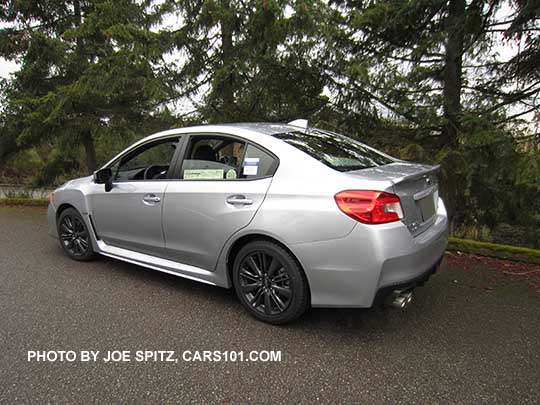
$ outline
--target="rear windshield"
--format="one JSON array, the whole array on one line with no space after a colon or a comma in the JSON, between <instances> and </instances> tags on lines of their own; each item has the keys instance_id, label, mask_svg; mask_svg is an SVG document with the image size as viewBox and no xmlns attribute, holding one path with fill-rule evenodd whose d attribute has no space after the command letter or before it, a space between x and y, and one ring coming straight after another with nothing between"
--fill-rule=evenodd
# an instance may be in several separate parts
<instances>
[{"instance_id":1,"label":"rear windshield","mask_svg":"<svg viewBox=\"0 0 540 405\"><path fill-rule=\"evenodd\" d=\"M393 159L349 137L328 131L311 128L305 132L295 131L272 135L294 146L330 167L336 170L344 172L362 169L394 163Z\"/></svg>"}]
</instances>

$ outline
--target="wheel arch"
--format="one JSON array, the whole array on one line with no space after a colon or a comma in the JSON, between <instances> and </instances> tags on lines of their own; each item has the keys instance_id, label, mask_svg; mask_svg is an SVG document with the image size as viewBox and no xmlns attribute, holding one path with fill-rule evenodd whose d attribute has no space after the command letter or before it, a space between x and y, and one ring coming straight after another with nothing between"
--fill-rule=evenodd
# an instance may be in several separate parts
<instances>
[{"instance_id":1,"label":"wheel arch","mask_svg":"<svg viewBox=\"0 0 540 405\"><path fill-rule=\"evenodd\" d=\"M56 213L56 219L57 221L62 212L69 208L72 208L78 211L76 207L69 203L63 203L57 208Z\"/></svg>"},{"instance_id":2,"label":"wheel arch","mask_svg":"<svg viewBox=\"0 0 540 405\"><path fill-rule=\"evenodd\" d=\"M57 194L57 198L56 200L58 204L54 213L54 217L51 217L50 221L54 220L54 226L56 227L60 216L65 210L71 208L77 211L81 216L90 232L90 237L94 251L98 252L99 248L96 241L99 239L95 225L87 207L87 202L83 193L79 190L64 190Z\"/></svg>"}]
</instances>

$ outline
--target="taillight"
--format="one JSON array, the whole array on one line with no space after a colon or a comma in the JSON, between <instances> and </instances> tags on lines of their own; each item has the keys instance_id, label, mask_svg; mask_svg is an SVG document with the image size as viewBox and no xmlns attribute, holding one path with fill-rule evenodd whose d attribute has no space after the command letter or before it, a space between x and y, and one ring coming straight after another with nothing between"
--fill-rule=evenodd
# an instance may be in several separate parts
<instances>
[{"instance_id":1,"label":"taillight","mask_svg":"<svg viewBox=\"0 0 540 405\"><path fill-rule=\"evenodd\" d=\"M369 224L375 224L386 223L400 220L403 216L403 212L401 206L399 197L393 194L381 191L363 190L346 190L335 195L335 200L340 210L352 218L361 222Z\"/></svg>"}]
</instances>

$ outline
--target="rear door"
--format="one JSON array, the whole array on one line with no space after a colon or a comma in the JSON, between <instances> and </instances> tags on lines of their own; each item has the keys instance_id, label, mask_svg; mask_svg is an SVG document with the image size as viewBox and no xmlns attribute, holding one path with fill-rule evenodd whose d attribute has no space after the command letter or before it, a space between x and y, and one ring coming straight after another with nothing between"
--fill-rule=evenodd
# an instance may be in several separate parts
<instances>
[{"instance_id":1,"label":"rear door","mask_svg":"<svg viewBox=\"0 0 540 405\"><path fill-rule=\"evenodd\" d=\"M176 173L178 180L170 183L166 191L163 207L163 230L165 238L167 258L208 270L213 270L220 252L227 239L239 230L248 225L261 205L269 188L278 163L277 158L267 151L242 139L219 135L192 135L184 148L183 159L179 161Z\"/></svg>"}]
</instances>

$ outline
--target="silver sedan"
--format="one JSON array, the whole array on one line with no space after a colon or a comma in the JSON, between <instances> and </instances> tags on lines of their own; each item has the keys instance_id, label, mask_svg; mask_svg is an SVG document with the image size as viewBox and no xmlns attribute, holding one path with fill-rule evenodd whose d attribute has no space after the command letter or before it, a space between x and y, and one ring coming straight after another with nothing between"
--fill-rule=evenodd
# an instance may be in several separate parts
<instances>
[{"instance_id":1,"label":"silver sedan","mask_svg":"<svg viewBox=\"0 0 540 405\"><path fill-rule=\"evenodd\" d=\"M403 308L411 301L413 288L424 282L438 267L447 244L447 216L443 202L438 196L437 167L401 161L345 136L321 129L307 127L306 121L298 120L288 124L231 124L193 127L163 131L140 140L115 157L91 176L69 181L51 194L48 212L49 234L58 238L63 249L73 259L83 261L100 254L175 275L226 288L234 288L240 301L250 314L265 322L280 324L294 320L311 307L369 307L378 302L388 302Z\"/></svg>"}]
</instances>

